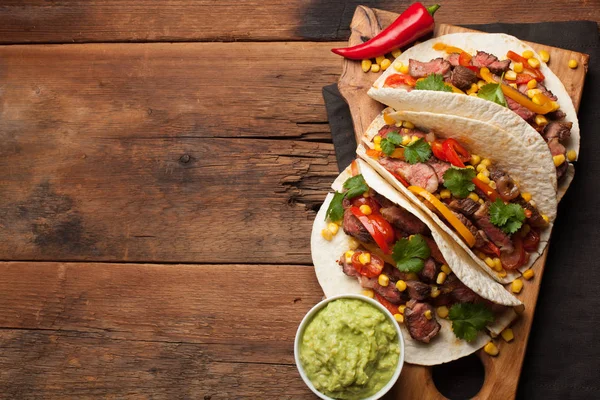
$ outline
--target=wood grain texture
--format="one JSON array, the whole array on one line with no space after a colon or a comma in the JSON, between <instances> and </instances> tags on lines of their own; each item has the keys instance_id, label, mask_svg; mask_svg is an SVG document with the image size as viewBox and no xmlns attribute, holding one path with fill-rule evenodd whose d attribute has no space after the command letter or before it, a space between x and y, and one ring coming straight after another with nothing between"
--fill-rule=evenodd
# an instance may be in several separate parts
<instances>
[{"instance_id":1,"label":"wood grain texture","mask_svg":"<svg viewBox=\"0 0 600 400\"><path fill-rule=\"evenodd\" d=\"M481 389L474 398L483 400L492 398L505 399L515 398L535 309L548 250L548 248L532 267L536 273L534 281L525 281L525 286L519 297L525 306L525 310L513 326L515 340L507 344L501 339L495 340L500 352L497 357L491 357L481 350L477 353L485 368L485 380ZM345 61L339 84L340 91L349 104L358 140L371 122L384 107L368 97L366 91L380 74L362 72L359 62ZM547 49L551 55L550 67L564 83L577 109L579 106L589 57L584 54L530 43L536 50ZM403 370L391 396L398 399L445 399L443 395L439 393L431 377L431 367L411 366ZM353 45L361 42L361 36L373 36L395 19L395 14L365 7L358 7L351 25L352 33L348 44ZM436 29L435 36L447 33L467 31L467 29L440 24ZM565 65L570 58L578 59L582 67L572 71Z\"/></svg>"},{"instance_id":2,"label":"wood grain texture","mask_svg":"<svg viewBox=\"0 0 600 400\"><path fill-rule=\"evenodd\" d=\"M3 300L0 304L0 393L2 398L54 399L75 398L179 399L282 398L286 399L310 397L310 392L298 375L293 358L293 341L298 324L308 310L321 299L322 295L311 266L221 265L156 265L0 262L0 292Z\"/></svg>"},{"instance_id":3,"label":"wood grain texture","mask_svg":"<svg viewBox=\"0 0 600 400\"><path fill-rule=\"evenodd\" d=\"M48 43L154 41L241 41L320 40L345 40L350 33L348 26L357 5L365 5L400 13L411 4L412 0L343 0L338 1L320 0L291 0L240 1L180 0L97 0L79 1L57 0L4 0L0 5L0 43ZM439 23L470 24L497 22L529 22L575 20L585 19L600 21L600 8L597 3L581 0L547 0L542 7L531 7L528 3L518 0L494 0L486 3L486 7L468 7L463 0L439 0L442 7L435 17Z\"/></svg>"},{"instance_id":4,"label":"wood grain texture","mask_svg":"<svg viewBox=\"0 0 600 400\"><path fill-rule=\"evenodd\" d=\"M310 263L309 235L315 214L338 171L321 93L322 86L335 82L341 61L329 52L330 43L180 44L100 44L84 45L6 46L0 48L0 218L0 253L5 260L102 260L172 262Z\"/></svg>"}]
</instances>

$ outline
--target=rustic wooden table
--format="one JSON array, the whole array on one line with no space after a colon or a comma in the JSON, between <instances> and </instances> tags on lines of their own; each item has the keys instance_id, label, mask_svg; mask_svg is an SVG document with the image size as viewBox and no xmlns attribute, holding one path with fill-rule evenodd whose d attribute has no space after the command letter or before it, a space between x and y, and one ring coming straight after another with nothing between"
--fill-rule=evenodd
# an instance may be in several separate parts
<instances>
[{"instance_id":1,"label":"rustic wooden table","mask_svg":"<svg viewBox=\"0 0 600 400\"><path fill-rule=\"evenodd\" d=\"M0 5L0 398L154 398L158 399L293 398L312 397L295 370L292 345L296 327L306 311L322 297L310 263L309 234L314 215L338 170L320 89L338 80L342 61L328 50L344 44L349 34L348 26L356 5L361 4L401 12L409 1L276 1L243 2L125 0L121 1L4 1ZM600 6L598 2L550 0L538 8L516 0L494 0L483 7L466 7L462 0L447 0L436 18L440 22L460 24L588 19L600 21Z\"/></svg>"}]
</instances>

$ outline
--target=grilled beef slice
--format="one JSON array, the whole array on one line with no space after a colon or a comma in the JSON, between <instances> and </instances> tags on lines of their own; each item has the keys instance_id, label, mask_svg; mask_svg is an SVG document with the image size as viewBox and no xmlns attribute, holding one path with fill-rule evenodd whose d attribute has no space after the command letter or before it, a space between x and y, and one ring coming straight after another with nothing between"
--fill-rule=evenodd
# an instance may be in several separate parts
<instances>
[{"instance_id":1,"label":"grilled beef slice","mask_svg":"<svg viewBox=\"0 0 600 400\"><path fill-rule=\"evenodd\" d=\"M409 298L415 300L420 301L424 300L430 296L431 291L430 286L422 282L415 280L406 280L407 289L406 291Z\"/></svg>"},{"instance_id":2,"label":"grilled beef slice","mask_svg":"<svg viewBox=\"0 0 600 400\"><path fill-rule=\"evenodd\" d=\"M487 204L482 204L477 211L473 214L473 218L476 225L485 232L488 238L503 251L510 253L513 251L514 247L509 236L491 222L489 216L488 208Z\"/></svg>"},{"instance_id":3,"label":"grilled beef slice","mask_svg":"<svg viewBox=\"0 0 600 400\"><path fill-rule=\"evenodd\" d=\"M431 238L427 236L423 236L423 237L427 243L430 250L431 257L437 262L441 264L447 264L436 242Z\"/></svg>"},{"instance_id":4,"label":"grilled beef slice","mask_svg":"<svg viewBox=\"0 0 600 400\"><path fill-rule=\"evenodd\" d=\"M542 136L547 142L555 138L561 142L569 138L571 135L572 122L553 121L548 124L544 129Z\"/></svg>"},{"instance_id":5,"label":"grilled beef slice","mask_svg":"<svg viewBox=\"0 0 600 400\"><path fill-rule=\"evenodd\" d=\"M472 84L477 82L478 80L477 74L469 68L459 65L454 68L452 72L450 77L450 81L453 85L462 90L466 90L470 88Z\"/></svg>"},{"instance_id":6,"label":"grilled beef slice","mask_svg":"<svg viewBox=\"0 0 600 400\"><path fill-rule=\"evenodd\" d=\"M469 198L462 199L454 199L449 203L449 207L453 210L459 212L464 215L470 217L479 209L480 205L479 203Z\"/></svg>"},{"instance_id":7,"label":"grilled beef slice","mask_svg":"<svg viewBox=\"0 0 600 400\"><path fill-rule=\"evenodd\" d=\"M405 178L411 185L419 186L434 194L438 187L439 183L436 172L430 165L423 163L412 164L396 159L385 157L383 157L378 160L381 165L389 171Z\"/></svg>"},{"instance_id":8,"label":"grilled beef slice","mask_svg":"<svg viewBox=\"0 0 600 400\"><path fill-rule=\"evenodd\" d=\"M425 282L433 282L436 280L439 270L439 269L435 262L431 257L425 260L423 269L418 273L420 279Z\"/></svg>"},{"instance_id":9,"label":"grilled beef slice","mask_svg":"<svg viewBox=\"0 0 600 400\"><path fill-rule=\"evenodd\" d=\"M479 68L486 67L494 74L500 75L508 70L510 66L511 61L507 59L508 60L499 61L497 57L482 51L478 51L477 53L471 60L472 65Z\"/></svg>"},{"instance_id":10,"label":"grilled beef slice","mask_svg":"<svg viewBox=\"0 0 600 400\"><path fill-rule=\"evenodd\" d=\"M428 344L438 333L440 329L440 324L436 321L435 312L430 304L416 302L418 303L408 303L412 306L405 309L405 323L408 329L410 336L414 339ZM425 312L429 310L431 313L433 318L429 319L425 318Z\"/></svg>"},{"instance_id":11,"label":"grilled beef slice","mask_svg":"<svg viewBox=\"0 0 600 400\"><path fill-rule=\"evenodd\" d=\"M467 217L462 214L457 212L453 212L456 217L460 220L476 239L474 246L476 248L480 248L486 245L487 241L487 237L484 232L482 232L476 228L473 224Z\"/></svg>"},{"instance_id":12,"label":"grilled beef slice","mask_svg":"<svg viewBox=\"0 0 600 400\"><path fill-rule=\"evenodd\" d=\"M522 118L527 121L531 120L535 115L535 113L510 98L506 97L508 108L517 114Z\"/></svg>"},{"instance_id":13,"label":"grilled beef slice","mask_svg":"<svg viewBox=\"0 0 600 400\"><path fill-rule=\"evenodd\" d=\"M439 160L436 159L432 157L428 162L427 160L427 164L433 168L436 174L439 183L443 185L444 181L443 177L446 171L451 168L451 164L450 163Z\"/></svg>"},{"instance_id":14,"label":"grilled beef slice","mask_svg":"<svg viewBox=\"0 0 600 400\"><path fill-rule=\"evenodd\" d=\"M368 231L364 226L358 219L357 217L352 214L349 208L347 208L344 213L343 224L343 229L346 234L355 238L359 241L366 243L369 243L374 241Z\"/></svg>"},{"instance_id":15,"label":"grilled beef slice","mask_svg":"<svg viewBox=\"0 0 600 400\"><path fill-rule=\"evenodd\" d=\"M450 63L442 58L437 58L428 62L421 62L413 59L409 59L409 73L412 77L417 78L423 78L429 75L434 74L439 74L444 75L448 73L451 67Z\"/></svg>"},{"instance_id":16,"label":"grilled beef slice","mask_svg":"<svg viewBox=\"0 0 600 400\"><path fill-rule=\"evenodd\" d=\"M396 228L410 235L413 234L425 234L429 232L428 228L420 219L404 209L397 206L392 206L379 209L382 215L382 216Z\"/></svg>"}]
</instances>

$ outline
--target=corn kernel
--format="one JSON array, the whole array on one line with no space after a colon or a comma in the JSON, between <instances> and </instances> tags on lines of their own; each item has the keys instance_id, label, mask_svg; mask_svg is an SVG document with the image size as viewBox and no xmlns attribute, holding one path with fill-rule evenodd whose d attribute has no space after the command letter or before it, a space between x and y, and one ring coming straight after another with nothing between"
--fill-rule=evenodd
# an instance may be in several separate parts
<instances>
[{"instance_id":1,"label":"corn kernel","mask_svg":"<svg viewBox=\"0 0 600 400\"><path fill-rule=\"evenodd\" d=\"M484 174L483 173L479 173L478 175L477 173L477 178L481 181L486 184L488 184L490 183L490 179Z\"/></svg>"},{"instance_id":2,"label":"corn kernel","mask_svg":"<svg viewBox=\"0 0 600 400\"><path fill-rule=\"evenodd\" d=\"M377 151L382 151L382 148L380 144L375 144L373 149Z\"/></svg>"},{"instance_id":3,"label":"corn kernel","mask_svg":"<svg viewBox=\"0 0 600 400\"><path fill-rule=\"evenodd\" d=\"M541 94L541 90L539 89L528 89L527 92L527 96L531 99L533 99L535 95L540 94Z\"/></svg>"},{"instance_id":4,"label":"corn kernel","mask_svg":"<svg viewBox=\"0 0 600 400\"><path fill-rule=\"evenodd\" d=\"M409 129L413 129L415 128L414 124L408 121L404 121L403 123L403 127Z\"/></svg>"},{"instance_id":5,"label":"corn kernel","mask_svg":"<svg viewBox=\"0 0 600 400\"><path fill-rule=\"evenodd\" d=\"M397 72L401 72L402 66L403 68L403 63L399 61L393 63L393 67Z\"/></svg>"},{"instance_id":6,"label":"corn kernel","mask_svg":"<svg viewBox=\"0 0 600 400\"><path fill-rule=\"evenodd\" d=\"M364 265L369 264L371 261L371 254L367 252L364 252L360 254L358 258L359 262Z\"/></svg>"},{"instance_id":7,"label":"corn kernel","mask_svg":"<svg viewBox=\"0 0 600 400\"><path fill-rule=\"evenodd\" d=\"M365 59L361 61L361 67L364 73L368 72L371 68L372 64L372 61L369 59Z\"/></svg>"},{"instance_id":8,"label":"corn kernel","mask_svg":"<svg viewBox=\"0 0 600 400\"><path fill-rule=\"evenodd\" d=\"M529 59L533 57L534 55L533 51L529 50L527 50L523 52L522 55L524 58Z\"/></svg>"},{"instance_id":9,"label":"corn kernel","mask_svg":"<svg viewBox=\"0 0 600 400\"><path fill-rule=\"evenodd\" d=\"M396 123L396 120L388 113L383 113L383 118L385 123L389 125L392 125Z\"/></svg>"},{"instance_id":10,"label":"corn kernel","mask_svg":"<svg viewBox=\"0 0 600 400\"><path fill-rule=\"evenodd\" d=\"M494 270L498 272L502 272L502 266L500 258L496 257L494 259L493 257L494 266Z\"/></svg>"},{"instance_id":11,"label":"corn kernel","mask_svg":"<svg viewBox=\"0 0 600 400\"><path fill-rule=\"evenodd\" d=\"M391 55L395 58L399 57L402 53L403 52L399 49L395 49L391 51Z\"/></svg>"},{"instance_id":12,"label":"corn kernel","mask_svg":"<svg viewBox=\"0 0 600 400\"><path fill-rule=\"evenodd\" d=\"M429 320L431 320L433 316L431 310L427 310L424 312L424 316Z\"/></svg>"},{"instance_id":13,"label":"corn kernel","mask_svg":"<svg viewBox=\"0 0 600 400\"><path fill-rule=\"evenodd\" d=\"M484 259L488 256L486 254L480 251L477 251L475 252L479 259L480 258L482 260L486 260Z\"/></svg>"},{"instance_id":14,"label":"corn kernel","mask_svg":"<svg viewBox=\"0 0 600 400\"><path fill-rule=\"evenodd\" d=\"M528 192L523 192L522 194L521 192L521 197L527 202L529 202L530 201L532 197L530 193Z\"/></svg>"},{"instance_id":15,"label":"corn kernel","mask_svg":"<svg viewBox=\"0 0 600 400\"><path fill-rule=\"evenodd\" d=\"M436 298L440 295L440 291L438 287L436 286L432 286L430 292L430 297L435 298Z\"/></svg>"},{"instance_id":16,"label":"corn kernel","mask_svg":"<svg viewBox=\"0 0 600 400\"><path fill-rule=\"evenodd\" d=\"M515 62L513 65L513 70L517 73L522 73L523 71L523 64L519 62Z\"/></svg>"},{"instance_id":17,"label":"corn kernel","mask_svg":"<svg viewBox=\"0 0 600 400\"><path fill-rule=\"evenodd\" d=\"M552 109L551 111L555 111L559 109L560 107L558 103L559 102L553 101L551 103L553 108Z\"/></svg>"},{"instance_id":18,"label":"corn kernel","mask_svg":"<svg viewBox=\"0 0 600 400\"><path fill-rule=\"evenodd\" d=\"M402 323L404 322L404 316L401 314L394 314L394 317L397 322Z\"/></svg>"},{"instance_id":19,"label":"corn kernel","mask_svg":"<svg viewBox=\"0 0 600 400\"><path fill-rule=\"evenodd\" d=\"M530 67L536 69L540 67L540 61L536 58L529 58L527 61Z\"/></svg>"},{"instance_id":20,"label":"corn kernel","mask_svg":"<svg viewBox=\"0 0 600 400\"><path fill-rule=\"evenodd\" d=\"M398 290L398 291L402 292L406 290L407 286L405 281L401 280L398 280L395 285Z\"/></svg>"},{"instance_id":21,"label":"corn kernel","mask_svg":"<svg viewBox=\"0 0 600 400\"><path fill-rule=\"evenodd\" d=\"M480 163L476 166L476 171L478 172L482 172L482 171L487 169L488 168L484 165Z\"/></svg>"},{"instance_id":22,"label":"corn kernel","mask_svg":"<svg viewBox=\"0 0 600 400\"><path fill-rule=\"evenodd\" d=\"M574 59L570 59L572 60L569 60L568 64L569 68L574 69L576 69L578 66L578 62Z\"/></svg>"},{"instance_id":23,"label":"corn kernel","mask_svg":"<svg viewBox=\"0 0 600 400\"><path fill-rule=\"evenodd\" d=\"M534 200L530 200L528 203L534 207L536 207L536 202Z\"/></svg>"},{"instance_id":24,"label":"corn kernel","mask_svg":"<svg viewBox=\"0 0 600 400\"><path fill-rule=\"evenodd\" d=\"M473 83L469 89L465 92L468 94L476 93L479 89L479 86L475 83Z\"/></svg>"},{"instance_id":25,"label":"corn kernel","mask_svg":"<svg viewBox=\"0 0 600 400\"><path fill-rule=\"evenodd\" d=\"M453 272L452 271L448 265L444 264L443 264L440 269L442 270L440 271L442 271L448 275L449 275Z\"/></svg>"},{"instance_id":26,"label":"corn kernel","mask_svg":"<svg viewBox=\"0 0 600 400\"><path fill-rule=\"evenodd\" d=\"M470 165L466 165L466 168L473 169L474 171L475 167L471 165Z\"/></svg>"},{"instance_id":27,"label":"corn kernel","mask_svg":"<svg viewBox=\"0 0 600 400\"><path fill-rule=\"evenodd\" d=\"M574 162L577 158L577 154L575 150L569 150L567 153L567 159L572 162L573 160Z\"/></svg>"},{"instance_id":28,"label":"corn kernel","mask_svg":"<svg viewBox=\"0 0 600 400\"><path fill-rule=\"evenodd\" d=\"M439 272L436 281L436 283L440 285L444 283L447 277L447 274L444 272Z\"/></svg>"},{"instance_id":29,"label":"corn kernel","mask_svg":"<svg viewBox=\"0 0 600 400\"><path fill-rule=\"evenodd\" d=\"M364 215L370 215L372 214L372 210L371 207L365 204L364 204L360 206L359 209Z\"/></svg>"},{"instance_id":30,"label":"corn kernel","mask_svg":"<svg viewBox=\"0 0 600 400\"><path fill-rule=\"evenodd\" d=\"M498 277L503 278L507 276L507 274L506 270L502 269L501 271L497 271L496 274Z\"/></svg>"},{"instance_id":31,"label":"corn kernel","mask_svg":"<svg viewBox=\"0 0 600 400\"><path fill-rule=\"evenodd\" d=\"M398 308L398 310L400 314L404 314L406 307L406 305L399 305Z\"/></svg>"},{"instance_id":32,"label":"corn kernel","mask_svg":"<svg viewBox=\"0 0 600 400\"><path fill-rule=\"evenodd\" d=\"M531 269L527 269L529 270L524 271L522 275L524 279L529 280L533 278L534 276L534 271Z\"/></svg>"},{"instance_id":33,"label":"corn kernel","mask_svg":"<svg viewBox=\"0 0 600 400\"><path fill-rule=\"evenodd\" d=\"M401 72L403 74L408 74L409 72L409 66L407 65L402 65L399 72Z\"/></svg>"},{"instance_id":34,"label":"corn kernel","mask_svg":"<svg viewBox=\"0 0 600 400\"><path fill-rule=\"evenodd\" d=\"M410 144L411 140L410 136L403 136L402 145L405 146L409 144Z\"/></svg>"},{"instance_id":35,"label":"corn kernel","mask_svg":"<svg viewBox=\"0 0 600 400\"><path fill-rule=\"evenodd\" d=\"M481 199L481 198L477 201L481 204L485 204L485 203L484 199Z\"/></svg>"},{"instance_id":36,"label":"corn kernel","mask_svg":"<svg viewBox=\"0 0 600 400\"><path fill-rule=\"evenodd\" d=\"M493 259L489 257L486 257L484 261L488 267L492 268L492 270L495 266Z\"/></svg>"},{"instance_id":37,"label":"corn kernel","mask_svg":"<svg viewBox=\"0 0 600 400\"><path fill-rule=\"evenodd\" d=\"M324 239L328 241L331 241L333 237L333 236L332 232L328 229L322 229L321 234Z\"/></svg>"},{"instance_id":38,"label":"corn kernel","mask_svg":"<svg viewBox=\"0 0 600 400\"><path fill-rule=\"evenodd\" d=\"M506 80L510 80L512 81L516 80L517 76L516 72L511 70L509 70L505 73L504 77Z\"/></svg>"},{"instance_id":39,"label":"corn kernel","mask_svg":"<svg viewBox=\"0 0 600 400\"><path fill-rule=\"evenodd\" d=\"M436 309L436 312L439 317L444 319L448 317L449 311L447 307L448 306L441 306Z\"/></svg>"},{"instance_id":40,"label":"corn kernel","mask_svg":"<svg viewBox=\"0 0 600 400\"><path fill-rule=\"evenodd\" d=\"M478 165L481 161L481 157L475 154L471 154L471 157L470 161L473 166L474 166Z\"/></svg>"},{"instance_id":41,"label":"corn kernel","mask_svg":"<svg viewBox=\"0 0 600 400\"><path fill-rule=\"evenodd\" d=\"M440 197L443 199L447 199L451 197L451 193L450 190L446 189L442 189L440 193Z\"/></svg>"},{"instance_id":42,"label":"corn kernel","mask_svg":"<svg viewBox=\"0 0 600 400\"><path fill-rule=\"evenodd\" d=\"M490 174L490 171L488 169L484 169L481 171L481 175L482 174L489 178Z\"/></svg>"},{"instance_id":43,"label":"corn kernel","mask_svg":"<svg viewBox=\"0 0 600 400\"><path fill-rule=\"evenodd\" d=\"M550 54L545 50L541 50L539 53L541 60L546 63L550 60Z\"/></svg>"},{"instance_id":44,"label":"corn kernel","mask_svg":"<svg viewBox=\"0 0 600 400\"><path fill-rule=\"evenodd\" d=\"M377 64L372 64L370 69L372 73L373 72L376 73L380 71L380 66Z\"/></svg>"},{"instance_id":45,"label":"corn kernel","mask_svg":"<svg viewBox=\"0 0 600 400\"><path fill-rule=\"evenodd\" d=\"M468 195L468 199L469 198L474 201L478 201L480 199L478 195L476 193L472 192Z\"/></svg>"},{"instance_id":46,"label":"corn kernel","mask_svg":"<svg viewBox=\"0 0 600 400\"><path fill-rule=\"evenodd\" d=\"M487 83L487 82L483 80L479 80L477 83L478 87L480 88L486 85Z\"/></svg>"},{"instance_id":47,"label":"corn kernel","mask_svg":"<svg viewBox=\"0 0 600 400\"><path fill-rule=\"evenodd\" d=\"M418 136L414 135L411 138L410 143L413 143L419 140L420 138Z\"/></svg>"},{"instance_id":48,"label":"corn kernel","mask_svg":"<svg viewBox=\"0 0 600 400\"><path fill-rule=\"evenodd\" d=\"M481 160L481 164L482 164L486 166L486 168L490 166L491 166L491 161L489 159L485 158Z\"/></svg>"},{"instance_id":49,"label":"corn kernel","mask_svg":"<svg viewBox=\"0 0 600 400\"><path fill-rule=\"evenodd\" d=\"M330 222L327 226L328 230L334 235L336 235L339 229L339 225L333 222Z\"/></svg>"},{"instance_id":50,"label":"corn kernel","mask_svg":"<svg viewBox=\"0 0 600 400\"><path fill-rule=\"evenodd\" d=\"M352 256L353 256L355 252L351 250L349 250L344 253L346 263L351 263L352 261Z\"/></svg>"},{"instance_id":51,"label":"corn kernel","mask_svg":"<svg viewBox=\"0 0 600 400\"><path fill-rule=\"evenodd\" d=\"M548 124L548 121L545 116L541 115L536 115L535 119L535 123L539 126L544 126Z\"/></svg>"},{"instance_id":52,"label":"corn kernel","mask_svg":"<svg viewBox=\"0 0 600 400\"><path fill-rule=\"evenodd\" d=\"M385 56L381 55L383 56L377 56L375 59L375 60L378 65L381 65L382 61L385 60Z\"/></svg>"},{"instance_id":53,"label":"corn kernel","mask_svg":"<svg viewBox=\"0 0 600 400\"><path fill-rule=\"evenodd\" d=\"M362 295L363 295L370 298L374 298L374 294L373 290L369 289L367 289L362 291Z\"/></svg>"},{"instance_id":54,"label":"corn kernel","mask_svg":"<svg viewBox=\"0 0 600 400\"><path fill-rule=\"evenodd\" d=\"M354 250L355 250L359 247L360 243L355 239L354 238L350 238L348 241L348 245L349 249Z\"/></svg>"},{"instance_id":55,"label":"corn kernel","mask_svg":"<svg viewBox=\"0 0 600 400\"><path fill-rule=\"evenodd\" d=\"M488 354L492 356L497 356L499 353L499 351L496 345L491 341L484 346L484 351Z\"/></svg>"},{"instance_id":56,"label":"corn kernel","mask_svg":"<svg viewBox=\"0 0 600 400\"><path fill-rule=\"evenodd\" d=\"M501 333L502 338L507 342L509 342L513 340L514 338L514 334L511 328L505 328Z\"/></svg>"},{"instance_id":57,"label":"corn kernel","mask_svg":"<svg viewBox=\"0 0 600 400\"><path fill-rule=\"evenodd\" d=\"M509 86L515 89L518 89L518 85L515 83L509 83Z\"/></svg>"},{"instance_id":58,"label":"corn kernel","mask_svg":"<svg viewBox=\"0 0 600 400\"><path fill-rule=\"evenodd\" d=\"M391 63L391 61L387 58L383 60L380 65L382 70L384 71L388 69L390 67Z\"/></svg>"},{"instance_id":59,"label":"corn kernel","mask_svg":"<svg viewBox=\"0 0 600 400\"><path fill-rule=\"evenodd\" d=\"M492 189L496 189L497 187L496 182L491 180L489 184L489 185Z\"/></svg>"},{"instance_id":60,"label":"corn kernel","mask_svg":"<svg viewBox=\"0 0 600 400\"><path fill-rule=\"evenodd\" d=\"M536 104L537 105L541 105L544 103L544 99L540 96L544 96L541 93L540 94L536 94L531 98L532 102ZM535 90L537 89L532 89Z\"/></svg>"},{"instance_id":61,"label":"corn kernel","mask_svg":"<svg viewBox=\"0 0 600 400\"><path fill-rule=\"evenodd\" d=\"M382 140L382 137L380 136L375 136L373 140L374 144L380 144Z\"/></svg>"},{"instance_id":62,"label":"corn kernel","mask_svg":"<svg viewBox=\"0 0 600 400\"><path fill-rule=\"evenodd\" d=\"M547 215L543 214L542 213L542 218L544 219L546 223L549 223L549 217Z\"/></svg>"},{"instance_id":63,"label":"corn kernel","mask_svg":"<svg viewBox=\"0 0 600 400\"><path fill-rule=\"evenodd\" d=\"M554 165L558 167L559 166L565 162L565 157L563 154L559 154L554 156L553 155L553 159Z\"/></svg>"},{"instance_id":64,"label":"corn kernel","mask_svg":"<svg viewBox=\"0 0 600 400\"><path fill-rule=\"evenodd\" d=\"M514 293L520 293L523 287L523 281L520 279L516 279L512 282L511 287L511 291Z\"/></svg>"},{"instance_id":65,"label":"corn kernel","mask_svg":"<svg viewBox=\"0 0 600 400\"><path fill-rule=\"evenodd\" d=\"M432 48L439 51L444 50L446 48L446 44L440 42L433 44Z\"/></svg>"},{"instance_id":66,"label":"corn kernel","mask_svg":"<svg viewBox=\"0 0 600 400\"><path fill-rule=\"evenodd\" d=\"M389 278L388 276L384 274L380 274L378 278L378 283L380 286L387 287L389 283Z\"/></svg>"},{"instance_id":67,"label":"corn kernel","mask_svg":"<svg viewBox=\"0 0 600 400\"><path fill-rule=\"evenodd\" d=\"M419 280L418 275L415 273L411 273L413 272L406 274L406 279L409 280Z\"/></svg>"},{"instance_id":68,"label":"corn kernel","mask_svg":"<svg viewBox=\"0 0 600 400\"><path fill-rule=\"evenodd\" d=\"M530 89L535 89L537 86L537 80L533 79L532 79L527 82L527 88Z\"/></svg>"}]
</instances>

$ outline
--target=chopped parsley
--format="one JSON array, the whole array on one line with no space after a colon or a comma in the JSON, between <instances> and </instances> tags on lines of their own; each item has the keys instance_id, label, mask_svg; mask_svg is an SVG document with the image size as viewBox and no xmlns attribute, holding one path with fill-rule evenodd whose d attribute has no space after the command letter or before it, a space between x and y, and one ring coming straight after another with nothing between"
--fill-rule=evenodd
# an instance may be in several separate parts
<instances>
[{"instance_id":1,"label":"chopped parsley","mask_svg":"<svg viewBox=\"0 0 600 400\"><path fill-rule=\"evenodd\" d=\"M327 210L325 219L328 219L332 221L340 221L343 217L344 212L343 203L344 198L352 199L353 198L363 194L369 190L369 188L361 174L360 174L345 180L343 187L348 190L342 193L336 191L332 200Z\"/></svg>"},{"instance_id":2,"label":"chopped parsley","mask_svg":"<svg viewBox=\"0 0 600 400\"><path fill-rule=\"evenodd\" d=\"M347 191L345 195L346 198L351 199L360 195L364 193L369 190L369 188L364 179L361 173L357 175L352 177L346 180L343 186Z\"/></svg>"},{"instance_id":3,"label":"chopped parsley","mask_svg":"<svg viewBox=\"0 0 600 400\"><path fill-rule=\"evenodd\" d=\"M452 92L452 88L450 86L446 85L441 74L432 74L421 80L417 81L416 86L415 84L415 89L420 90L440 91L445 92Z\"/></svg>"},{"instance_id":4,"label":"chopped parsley","mask_svg":"<svg viewBox=\"0 0 600 400\"><path fill-rule=\"evenodd\" d=\"M424 268L424 260L430 256L430 249L424 238L419 234L413 235L408 238L404 238L397 241L393 248L392 257L396 263L396 267L401 271L418 273Z\"/></svg>"},{"instance_id":5,"label":"chopped parsley","mask_svg":"<svg viewBox=\"0 0 600 400\"><path fill-rule=\"evenodd\" d=\"M431 156L432 152L431 147L423 138L419 138L419 139L415 141L404 147L404 156L406 160L409 164L414 164L418 162L424 162L428 160Z\"/></svg>"},{"instance_id":6,"label":"chopped parsley","mask_svg":"<svg viewBox=\"0 0 600 400\"><path fill-rule=\"evenodd\" d=\"M457 303L452 306L449 311L449 318L452 322L452 329L456 337L470 342L476 339L478 332L484 329L486 325L494 321L494 314L484 304L464 303Z\"/></svg>"},{"instance_id":7,"label":"chopped parsley","mask_svg":"<svg viewBox=\"0 0 600 400\"><path fill-rule=\"evenodd\" d=\"M502 200L498 199L490 205L489 209L490 221L495 225L502 229L505 233L510 234L514 233L520 229L526 217L524 210L520 205L510 203L505 205Z\"/></svg>"},{"instance_id":8,"label":"chopped parsley","mask_svg":"<svg viewBox=\"0 0 600 400\"><path fill-rule=\"evenodd\" d=\"M387 134L386 138L383 138L380 145L384 153L388 156L392 154L396 147L401 145L403 138L398 132L392 131Z\"/></svg>"},{"instance_id":9,"label":"chopped parsley","mask_svg":"<svg viewBox=\"0 0 600 400\"><path fill-rule=\"evenodd\" d=\"M483 99L488 100L505 107L508 107L507 103L501 88L501 85L497 83L490 83L481 87L477 94L477 96Z\"/></svg>"},{"instance_id":10,"label":"chopped parsley","mask_svg":"<svg viewBox=\"0 0 600 400\"><path fill-rule=\"evenodd\" d=\"M344 211L342 203L345 196L345 193L335 192L332 200L326 212L326 220L328 219L331 221L340 221L343 217Z\"/></svg>"},{"instance_id":11,"label":"chopped parsley","mask_svg":"<svg viewBox=\"0 0 600 400\"><path fill-rule=\"evenodd\" d=\"M474 190L475 186L472 181L476 176L475 170L470 168L460 168L452 167L445 172L443 176L444 181L443 185L450 190L453 196L460 198L464 198L468 196L470 192Z\"/></svg>"}]
</instances>

